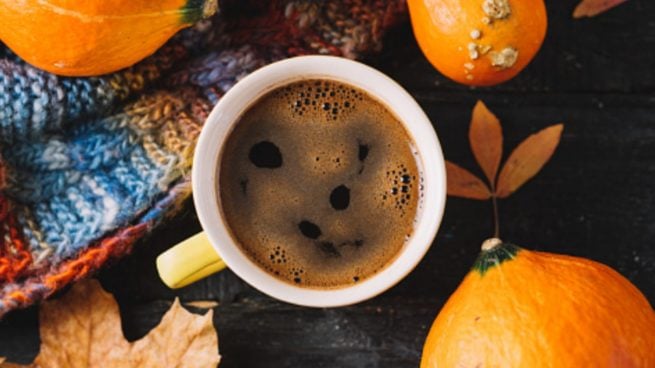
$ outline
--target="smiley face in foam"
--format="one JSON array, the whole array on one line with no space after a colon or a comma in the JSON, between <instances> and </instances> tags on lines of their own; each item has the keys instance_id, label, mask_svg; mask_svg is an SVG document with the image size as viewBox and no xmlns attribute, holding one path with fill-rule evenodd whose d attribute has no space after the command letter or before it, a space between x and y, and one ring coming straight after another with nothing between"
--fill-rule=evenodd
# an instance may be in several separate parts
<instances>
[{"instance_id":1,"label":"smiley face in foam","mask_svg":"<svg viewBox=\"0 0 655 368\"><path fill-rule=\"evenodd\" d=\"M257 100L244 112L223 149L219 167L220 204L231 232L242 250L249 258L280 279L307 287L324 288L337 288L361 281L381 270L395 258L413 231L417 209L421 199L421 175L412 141L400 122L384 105L360 90L336 81L316 79L292 83L274 90Z\"/></svg>"}]
</instances>

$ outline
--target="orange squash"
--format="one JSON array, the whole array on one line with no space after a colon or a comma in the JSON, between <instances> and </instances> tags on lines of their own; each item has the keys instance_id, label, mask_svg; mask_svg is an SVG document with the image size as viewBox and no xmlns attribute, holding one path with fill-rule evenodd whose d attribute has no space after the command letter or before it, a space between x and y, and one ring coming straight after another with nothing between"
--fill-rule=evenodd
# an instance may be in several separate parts
<instances>
[{"instance_id":1,"label":"orange squash","mask_svg":"<svg viewBox=\"0 0 655 368\"><path fill-rule=\"evenodd\" d=\"M483 249L473 268L443 308L434 322L424 345L421 368L462 367L655 367L655 313L646 299L634 285L609 267L583 258L530 251L491 238L483 244Z\"/></svg>"},{"instance_id":2,"label":"orange squash","mask_svg":"<svg viewBox=\"0 0 655 368\"><path fill-rule=\"evenodd\" d=\"M547 16L543 0L408 0L408 3L414 34L422 51L433 66L446 76L462 84L481 86L494 85L511 79L527 66L540 48L544 39L547 27Z\"/></svg>"},{"instance_id":3,"label":"orange squash","mask_svg":"<svg viewBox=\"0 0 655 368\"><path fill-rule=\"evenodd\" d=\"M187 27L202 18L214 14L217 9L217 0L171 0L151 1L129 0L0 0L0 40L27 62L37 67L56 74L68 76L90 76L108 73L130 66L153 53L180 29Z\"/></svg>"}]
</instances>

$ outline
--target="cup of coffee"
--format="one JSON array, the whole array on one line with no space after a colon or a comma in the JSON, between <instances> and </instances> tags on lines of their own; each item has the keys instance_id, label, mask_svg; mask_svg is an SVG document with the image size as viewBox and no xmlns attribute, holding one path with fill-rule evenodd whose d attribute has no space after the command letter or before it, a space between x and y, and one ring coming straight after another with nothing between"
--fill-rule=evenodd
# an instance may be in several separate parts
<instances>
[{"instance_id":1,"label":"cup of coffee","mask_svg":"<svg viewBox=\"0 0 655 368\"><path fill-rule=\"evenodd\" d=\"M446 194L445 165L439 142L430 122L415 100L399 85L379 71L358 62L330 56L303 56L277 62L257 70L239 82L224 95L207 119L196 147L192 174L193 198L203 232L173 247L158 257L157 266L161 278L171 288L184 286L227 267L255 288L279 300L304 306L329 307L348 305L373 297L397 283L415 267L430 247L442 218Z\"/></svg>"}]
</instances>

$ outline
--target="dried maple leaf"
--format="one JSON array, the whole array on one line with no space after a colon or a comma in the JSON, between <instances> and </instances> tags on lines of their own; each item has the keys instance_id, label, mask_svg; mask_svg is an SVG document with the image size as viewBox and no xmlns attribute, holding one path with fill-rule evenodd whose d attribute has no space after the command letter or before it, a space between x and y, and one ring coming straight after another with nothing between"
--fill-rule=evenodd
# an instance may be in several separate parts
<instances>
[{"instance_id":1,"label":"dried maple leaf","mask_svg":"<svg viewBox=\"0 0 655 368\"><path fill-rule=\"evenodd\" d=\"M532 177L537 174L553 154L559 142L563 128L563 124L558 124L546 128L528 137L515 149L507 160L498 178L496 194L499 198L505 198L515 191Z\"/></svg>"},{"instance_id":2,"label":"dried maple leaf","mask_svg":"<svg viewBox=\"0 0 655 368\"><path fill-rule=\"evenodd\" d=\"M574 18L588 17L592 17L597 15L626 1L627 0L582 0L576 7L573 13Z\"/></svg>"},{"instance_id":3,"label":"dried maple leaf","mask_svg":"<svg viewBox=\"0 0 655 368\"><path fill-rule=\"evenodd\" d=\"M39 313L41 339L42 343L40 351L33 364L28 366L16 365L0 362L1 368L26 367L65 367L69 368L86 367L215 367L220 361L218 350L218 338L212 324L212 310L202 316L195 315L182 308L177 298L158 326L143 338L133 343L126 341L122 334L120 316L117 304L111 295L103 290L96 280L88 280L77 284L62 298L44 303Z\"/></svg>"},{"instance_id":4,"label":"dried maple leaf","mask_svg":"<svg viewBox=\"0 0 655 368\"><path fill-rule=\"evenodd\" d=\"M491 190L481 180L467 170L451 162L446 161L447 181L447 195L462 197L472 199L485 200L491 198Z\"/></svg>"},{"instance_id":5,"label":"dried maple leaf","mask_svg":"<svg viewBox=\"0 0 655 368\"><path fill-rule=\"evenodd\" d=\"M495 183L494 181L501 161L503 140L502 129L499 121L495 115L489 111L482 101L478 101L473 110L469 133L469 141L473 154L486 176L493 190Z\"/></svg>"}]
</instances>

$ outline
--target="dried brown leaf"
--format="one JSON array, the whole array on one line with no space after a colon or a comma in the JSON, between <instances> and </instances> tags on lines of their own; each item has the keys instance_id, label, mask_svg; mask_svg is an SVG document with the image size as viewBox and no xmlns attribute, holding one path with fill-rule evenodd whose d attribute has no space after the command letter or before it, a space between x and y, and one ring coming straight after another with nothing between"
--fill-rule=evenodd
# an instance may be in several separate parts
<instances>
[{"instance_id":1,"label":"dried brown leaf","mask_svg":"<svg viewBox=\"0 0 655 368\"><path fill-rule=\"evenodd\" d=\"M482 101L478 101L473 110L469 133L469 140L473 154L488 180L493 186L500 163L502 154L503 138L501 125L497 117L486 107Z\"/></svg>"},{"instance_id":2,"label":"dried brown leaf","mask_svg":"<svg viewBox=\"0 0 655 368\"><path fill-rule=\"evenodd\" d=\"M217 336L212 323L213 312L211 310L203 316L197 316L185 310L176 299L173 305L162 319L161 323L142 339L135 342L131 348L132 366L147 367L214 367L219 363L218 346Z\"/></svg>"},{"instance_id":3,"label":"dried brown leaf","mask_svg":"<svg viewBox=\"0 0 655 368\"><path fill-rule=\"evenodd\" d=\"M497 184L496 195L501 198L505 198L515 191L540 171L540 170L551 157L555 150L560 140L563 128L563 124L558 124L546 128L528 137L512 152L500 173Z\"/></svg>"},{"instance_id":4,"label":"dried brown leaf","mask_svg":"<svg viewBox=\"0 0 655 368\"><path fill-rule=\"evenodd\" d=\"M83 367L100 366L101 362L111 362L116 366L127 366L130 362L129 357L126 353L131 345L123 337L118 307L111 295L103 290L96 280L78 283L62 298L44 303L39 312L41 343L41 349L34 362L37 365L57 367Z\"/></svg>"},{"instance_id":5,"label":"dried brown leaf","mask_svg":"<svg viewBox=\"0 0 655 368\"><path fill-rule=\"evenodd\" d=\"M582 0L577 6L574 11L573 16L575 18L588 17L592 17L597 15L626 1L627 0Z\"/></svg>"},{"instance_id":6,"label":"dried brown leaf","mask_svg":"<svg viewBox=\"0 0 655 368\"><path fill-rule=\"evenodd\" d=\"M491 198L491 192L487 185L474 175L467 170L449 161L446 161L447 181L447 194L453 196L462 197L472 199L485 200Z\"/></svg>"},{"instance_id":7,"label":"dried brown leaf","mask_svg":"<svg viewBox=\"0 0 655 368\"><path fill-rule=\"evenodd\" d=\"M122 334L120 316L117 304L111 295L105 292L96 280L88 280L77 284L62 298L44 303L39 313L41 340L41 349L33 364L28 366L15 365L7 366L4 362L0 367L63 367L71 368L94 367L209 367L216 366L220 360L218 353L218 338L212 324L212 312L210 311L203 316L194 315L182 308L177 299L158 325L142 339L132 343L127 342Z\"/></svg>"}]
</instances>

